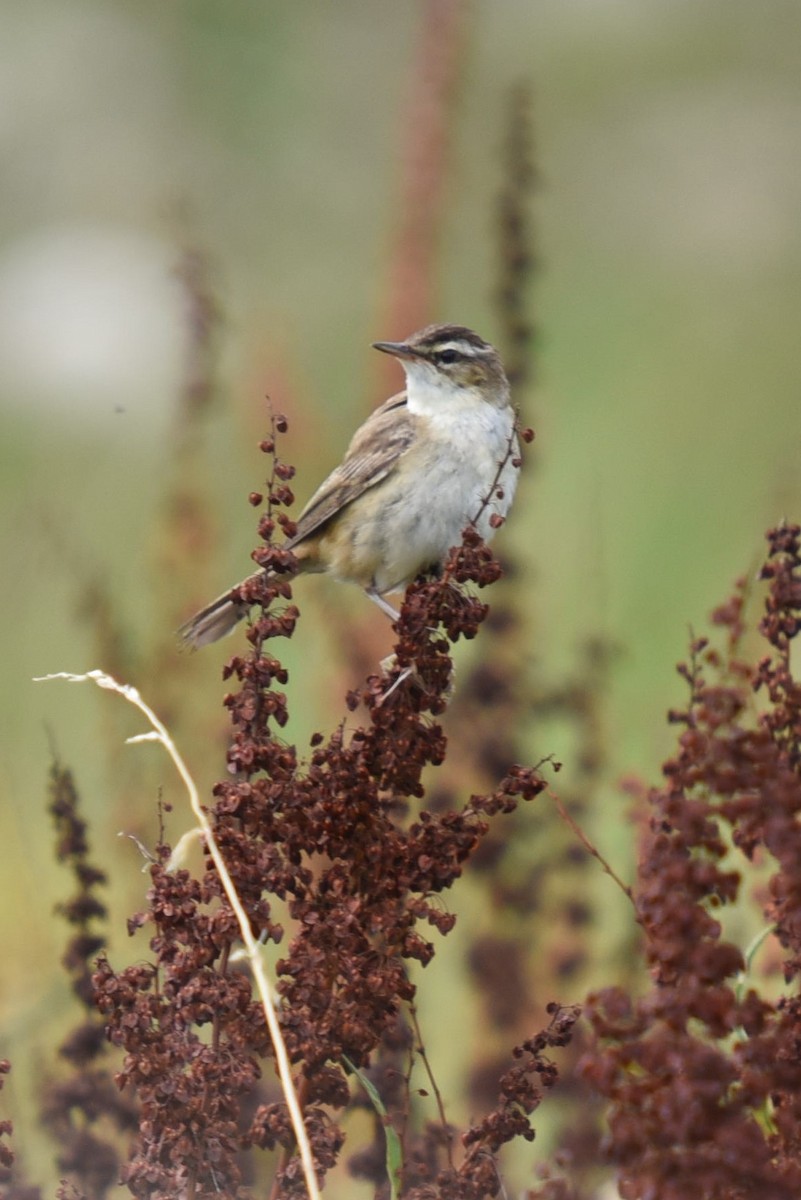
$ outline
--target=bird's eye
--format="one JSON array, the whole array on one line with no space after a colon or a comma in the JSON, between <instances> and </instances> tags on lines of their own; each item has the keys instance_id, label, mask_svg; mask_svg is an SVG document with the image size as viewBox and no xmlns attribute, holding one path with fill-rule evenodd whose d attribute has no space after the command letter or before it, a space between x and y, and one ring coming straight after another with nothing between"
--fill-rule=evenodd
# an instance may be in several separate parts
<instances>
[{"instance_id":1,"label":"bird's eye","mask_svg":"<svg viewBox=\"0 0 801 1200\"><path fill-rule=\"evenodd\" d=\"M438 359L440 363L448 365L457 362L459 358L458 352L452 349L445 349L438 354Z\"/></svg>"}]
</instances>

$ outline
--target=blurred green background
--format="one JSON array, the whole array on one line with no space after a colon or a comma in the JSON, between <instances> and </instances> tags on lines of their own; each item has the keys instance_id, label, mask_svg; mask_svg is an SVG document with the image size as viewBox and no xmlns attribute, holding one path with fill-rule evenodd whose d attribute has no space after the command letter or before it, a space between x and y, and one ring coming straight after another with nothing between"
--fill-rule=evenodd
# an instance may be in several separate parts
<instances>
[{"instance_id":1,"label":"blurred green background","mask_svg":"<svg viewBox=\"0 0 801 1200\"><path fill-rule=\"evenodd\" d=\"M147 646L168 644L176 620L246 571L257 533L246 495L263 481L264 394L292 419L284 453L298 465L297 494L301 503L340 456L352 428L385 393L369 342L412 332L387 326L389 261L401 209L423 4L316 0L296 5L239 0L159 3L5 0L0 26L4 191L0 214L0 593L3 678L0 701L3 870L1 1054L41 1065L70 1010L58 966L64 932L51 911L69 883L53 864L45 798L50 738L75 772L92 825L94 855L113 873L112 916L125 955L124 916L140 902L147 878L120 828L153 840L157 794L182 802L169 766L155 747L112 748L142 727L119 699L68 684L32 684L45 672L103 667L96 630L80 613L88 584L102 579L113 619L126 632L131 678L158 705ZM572 668L581 641L598 633L620 647L602 714L612 778L634 771L654 781L671 743L663 712L684 697L672 667L737 575L757 569L767 525L801 516L801 155L801 6L794 0L484 0L467 7L448 155L446 199L434 318L468 324L495 339L496 205L509 87L521 80L532 83L540 190L533 209L541 271L535 290L538 378L523 415L538 431L526 484L502 541L518 556L531 622L521 656L555 681ZM175 471L177 406L190 350L186 295L174 272L187 242L208 254L214 296L223 313L215 406L206 420L198 481L215 514L208 554L200 547L195 580L163 568L160 527ZM298 586L304 625L286 653L296 737L339 720L343 685L355 685L336 615L374 627L376 644L389 641L379 615L354 592L312 579ZM219 772L220 748L195 736L219 729L220 668L230 644L163 669L184 683L187 704L165 703L186 756L205 785ZM599 843L628 872L632 858L625 803L612 787L593 822ZM561 744L552 731L532 735L531 761ZM27 1105L19 1079L8 1090L18 1118ZM486 634L476 653L493 653Z\"/></svg>"}]
</instances>

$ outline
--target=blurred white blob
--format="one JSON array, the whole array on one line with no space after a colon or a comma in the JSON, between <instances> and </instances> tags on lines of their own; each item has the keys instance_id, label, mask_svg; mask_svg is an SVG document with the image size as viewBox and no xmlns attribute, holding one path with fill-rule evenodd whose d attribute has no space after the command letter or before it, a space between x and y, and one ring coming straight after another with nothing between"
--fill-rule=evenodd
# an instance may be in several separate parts
<instances>
[{"instance_id":1,"label":"blurred white blob","mask_svg":"<svg viewBox=\"0 0 801 1200\"><path fill-rule=\"evenodd\" d=\"M185 334L180 290L171 273L177 250L150 235L121 228L91 226L47 227L9 245L0 256L0 391L3 407L20 406L29 411L33 407L77 422L126 413L130 430L148 434L168 420L180 380Z\"/></svg>"}]
</instances>

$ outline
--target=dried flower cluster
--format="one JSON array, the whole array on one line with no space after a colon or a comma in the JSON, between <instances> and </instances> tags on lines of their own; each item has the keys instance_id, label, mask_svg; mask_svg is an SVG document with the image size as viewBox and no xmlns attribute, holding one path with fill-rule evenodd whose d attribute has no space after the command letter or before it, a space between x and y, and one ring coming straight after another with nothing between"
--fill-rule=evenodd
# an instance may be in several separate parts
<instances>
[{"instance_id":1,"label":"dried flower cluster","mask_svg":"<svg viewBox=\"0 0 801 1200\"><path fill-rule=\"evenodd\" d=\"M68 1075L49 1074L40 1094L42 1123L57 1149L56 1160L58 1170L70 1181L61 1183L57 1196L101 1200L118 1184L121 1145L137 1127L137 1108L132 1097L121 1094L108 1068L106 1032L93 1001L92 965L105 940L97 925L108 917L96 890L107 883L105 874L90 862L86 824L79 812L79 797L70 771L54 761L50 778L50 811L56 830L56 857L71 869L75 880L75 893L57 909L73 931L61 961L71 981L72 991L84 1011L84 1017L59 1047L59 1055L70 1066ZM14 1155L8 1145L0 1142L0 1194L6 1200L41 1200L40 1188L25 1184L15 1167ZM4 1062L0 1064L0 1089L11 1064ZM0 1122L0 1136L11 1133L11 1122Z\"/></svg>"},{"instance_id":2,"label":"dried flower cluster","mask_svg":"<svg viewBox=\"0 0 801 1200\"><path fill-rule=\"evenodd\" d=\"M682 728L677 755L664 766L665 785L648 796L653 814L639 867L636 907L652 977L651 989L636 1000L620 989L610 988L591 998L590 1016L598 1044L584 1057L584 1077L608 1102L608 1154L619 1170L620 1195L627 1198L651 1196L672 1200L700 1194L707 1200L742 1200L759 1197L788 1200L801 1194L801 1005L796 994L801 957L801 687L790 671L790 643L801 627L801 528L785 525L769 533L769 557L761 575L769 584L766 613L760 627L770 649L754 669L737 657L743 631L743 587L714 617L728 634L726 652L717 652L703 638L694 642L690 664L681 668L690 690L687 708L671 716ZM740 949L724 937L715 911L737 898L743 875L733 865L768 853L773 864L764 911L784 951L784 976L792 992L774 1001L756 992Z\"/></svg>"},{"instance_id":3,"label":"dried flower cluster","mask_svg":"<svg viewBox=\"0 0 801 1200\"><path fill-rule=\"evenodd\" d=\"M117 1182L120 1168L118 1131L130 1133L137 1128L137 1109L132 1097L120 1093L107 1068L105 1030L94 1003L92 965L106 942L96 925L106 920L107 911L96 890L107 883L106 874L91 864L85 820L80 816L77 791L70 771L55 763L51 771L51 813L57 830L56 858L71 867L76 883L75 894L57 910L74 930L62 961L71 981L72 989L87 1015L58 1049L73 1071L66 1079L49 1081L42 1095L42 1121L59 1147L57 1162L59 1170L90 1198L104 1197Z\"/></svg>"},{"instance_id":4,"label":"dried flower cluster","mask_svg":"<svg viewBox=\"0 0 801 1200\"><path fill-rule=\"evenodd\" d=\"M4 1184L8 1182L10 1171L14 1161L14 1154L8 1142L4 1140L0 1142L0 1181ZM0 1139L8 1139L13 1132L13 1123L7 1119L0 1122ZM3 1058L0 1062L0 1091L5 1081L5 1077L11 1071L11 1063Z\"/></svg>"}]
</instances>

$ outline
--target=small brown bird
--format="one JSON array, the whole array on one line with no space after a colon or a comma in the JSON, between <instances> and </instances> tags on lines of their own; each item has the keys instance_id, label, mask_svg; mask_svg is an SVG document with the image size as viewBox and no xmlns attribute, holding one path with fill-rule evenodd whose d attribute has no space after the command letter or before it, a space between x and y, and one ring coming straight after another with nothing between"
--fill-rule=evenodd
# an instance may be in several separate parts
<instances>
[{"instance_id":1,"label":"small brown bird","mask_svg":"<svg viewBox=\"0 0 801 1200\"><path fill-rule=\"evenodd\" d=\"M486 541L494 531L492 516L506 517L517 485L519 448L508 382L497 351L470 329L455 325L432 325L401 342L375 342L374 348L399 358L406 372L406 389L385 402L357 429L343 460L317 490L299 516L295 535L284 544L298 559L298 573L330 573L340 580L355 582L393 618L398 615L383 596L403 588L419 574L440 567L452 547L460 543L463 529L472 522ZM178 632L184 643L197 648L225 636L246 614L248 606L232 598L229 590L190 618Z\"/></svg>"}]
</instances>

